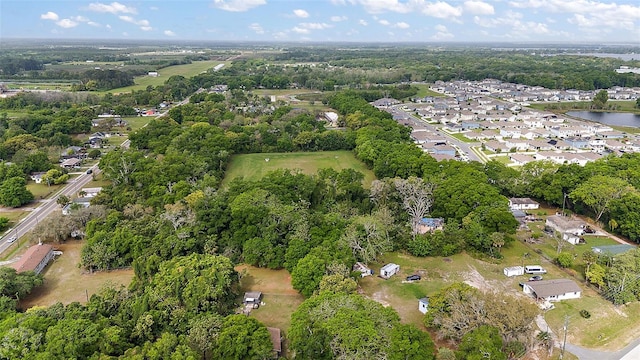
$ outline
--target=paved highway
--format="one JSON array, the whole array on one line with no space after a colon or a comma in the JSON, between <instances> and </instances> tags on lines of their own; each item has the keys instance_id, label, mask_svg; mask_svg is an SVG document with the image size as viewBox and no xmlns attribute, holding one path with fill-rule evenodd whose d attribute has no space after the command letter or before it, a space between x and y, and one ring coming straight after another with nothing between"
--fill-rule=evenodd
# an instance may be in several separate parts
<instances>
[{"instance_id":1,"label":"paved highway","mask_svg":"<svg viewBox=\"0 0 640 360\"><path fill-rule=\"evenodd\" d=\"M34 228L40 220L45 218L54 211L61 211L60 205L55 200L61 195L65 195L71 198L75 194L76 194L92 180L92 175L84 172L77 177L70 180L66 186L57 192L39 206L33 210L16 225L5 234L0 241L0 255L12 246L16 246L20 243L19 239ZM96 164L90 168L94 174L99 174L100 170ZM13 236L17 236L19 240L12 243L8 243L8 239Z\"/></svg>"}]
</instances>

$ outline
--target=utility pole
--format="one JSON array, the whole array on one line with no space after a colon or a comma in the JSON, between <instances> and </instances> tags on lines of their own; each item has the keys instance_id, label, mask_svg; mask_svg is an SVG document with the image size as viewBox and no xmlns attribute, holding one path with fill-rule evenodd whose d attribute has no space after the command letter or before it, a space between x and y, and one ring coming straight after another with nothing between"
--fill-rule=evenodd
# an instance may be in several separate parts
<instances>
[{"instance_id":1,"label":"utility pole","mask_svg":"<svg viewBox=\"0 0 640 360\"><path fill-rule=\"evenodd\" d=\"M565 351L566 345L567 332L569 319L568 320L568 316L565 316L565 320L563 328L564 330L564 338L559 359L562 360Z\"/></svg>"},{"instance_id":2,"label":"utility pole","mask_svg":"<svg viewBox=\"0 0 640 360\"><path fill-rule=\"evenodd\" d=\"M561 215L564 216L565 216L565 205L567 194L563 192L563 198L562 211Z\"/></svg>"}]
</instances>

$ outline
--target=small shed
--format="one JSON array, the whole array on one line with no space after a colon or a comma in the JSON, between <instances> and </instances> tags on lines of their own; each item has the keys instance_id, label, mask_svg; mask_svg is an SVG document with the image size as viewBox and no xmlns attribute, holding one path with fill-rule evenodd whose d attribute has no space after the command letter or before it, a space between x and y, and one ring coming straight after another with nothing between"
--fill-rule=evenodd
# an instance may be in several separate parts
<instances>
[{"instance_id":1,"label":"small shed","mask_svg":"<svg viewBox=\"0 0 640 360\"><path fill-rule=\"evenodd\" d=\"M259 308L260 305L262 300L262 293L257 291L252 291L254 292L246 292L244 295L243 302L246 307L248 305L251 306L255 309Z\"/></svg>"},{"instance_id":2,"label":"small shed","mask_svg":"<svg viewBox=\"0 0 640 360\"><path fill-rule=\"evenodd\" d=\"M276 356L280 356L282 352L282 341L281 330L278 328L267 327L268 330L270 334L271 341L273 345L273 350Z\"/></svg>"},{"instance_id":3,"label":"small shed","mask_svg":"<svg viewBox=\"0 0 640 360\"><path fill-rule=\"evenodd\" d=\"M353 267L353 271L358 272L360 272L360 276L363 277L373 275L373 270L372 270L364 264L360 262L356 262Z\"/></svg>"},{"instance_id":4,"label":"small shed","mask_svg":"<svg viewBox=\"0 0 640 360\"><path fill-rule=\"evenodd\" d=\"M428 311L429 301L427 297L425 297L420 299L419 300L419 308L418 308L421 313L426 314Z\"/></svg>"},{"instance_id":5,"label":"small shed","mask_svg":"<svg viewBox=\"0 0 640 360\"><path fill-rule=\"evenodd\" d=\"M509 205L512 210L531 210L538 209L539 207L539 203L529 198L510 198L509 201Z\"/></svg>"},{"instance_id":6,"label":"small shed","mask_svg":"<svg viewBox=\"0 0 640 360\"><path fill-rule=\"evenodd\" d=\"M505 267L503 271L505 276L509 277L516 276L524 275L524 267L520 266L514 266L512 267Z\"/></svg>"},{"instance_id":7,"label":"small shed","mask_svg":"<svg viewBox=\"0 0 640 360\"><path fill-rule=\"evenodd\" d=\"M396 264L392 263L390 263L383 266L380 271L380 276L383 278L387 279L394 275L400 271L400 266Z\"/></svg>"}]
</instances>

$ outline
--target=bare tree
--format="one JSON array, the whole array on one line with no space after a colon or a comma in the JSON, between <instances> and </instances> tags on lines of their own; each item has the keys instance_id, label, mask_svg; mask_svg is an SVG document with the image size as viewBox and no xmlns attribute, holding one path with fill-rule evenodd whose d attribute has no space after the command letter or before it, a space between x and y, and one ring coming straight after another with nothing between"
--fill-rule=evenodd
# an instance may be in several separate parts
<instances>
[{"instance_id":1,"label":"bare tree","mask_svg":"<svg viewBox=\"0 0 640 360\"><path fill-rule=\"evenodd\" d=\"M395 179L394 182L395 187L401 198L403 207L407 212L410 218L410 222L412 233L414 237L419 231L419 226L422 218L429 214L430 209L433 203L433 198L434 184L425 182L423 179L415 177L411 177L407 179Z\"/></svg>"}]
</instances>

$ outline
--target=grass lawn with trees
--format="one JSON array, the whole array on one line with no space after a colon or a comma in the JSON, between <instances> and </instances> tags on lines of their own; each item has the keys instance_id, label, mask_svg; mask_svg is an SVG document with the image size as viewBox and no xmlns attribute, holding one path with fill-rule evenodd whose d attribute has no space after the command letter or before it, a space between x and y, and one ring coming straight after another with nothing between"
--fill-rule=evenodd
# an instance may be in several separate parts
<instances>
[{"instance_id":1,"label":"grass lawn with trees","mask_svg":"<svg viewBox=\"0 0 640 360\"><path fill-rule=\"evenodd\" d=\"M319 169L326 168L332 168L337 171L350 168L365 174L363 185L367 188L375 178L373 172L367 168L365 164L356 159L353 153L349 151L329 151L327 152L307 152L285 153L269 153L247 154L237 155L233 156L227 169L225 177L223 181L223 186L233 179L238 177L242 177L249 180L257 180L265 176L268 172L280 169L286 169L299 170L305 174L315 174Z\"/></svg>"},{"instance_id":2,"label":"grass lawn with trees","mask_svg":"<svg viewBox=\"0 0 640 360\"><path fill-rule=\"evenodd\" d=\"M49 306L59 302L66 304L73 302L85 303L88 297L98 292L105 286L113 286L117 288L121 285L128 286L133 278L134 274L132 269L113 270L106 272L98 272L91 274L86 273L78 267L80 261L81 251L84 242L72 240L66 243L55 245L54 248L63 252L56 260L49 264L43 273L44 277L44 284L36 289L26 298L20 302L20 308L27 309L34 306Z\"/></svg>"},{"instance_id":3,"label":"grass lawn with trees","mask_svg":"<svg viewBox=\"0 0 640 360\"><path fill-rule=\"evenodd\" d=\"M158 77L144 76L134 78L135 85L105 91L102 93L107 93L109 92L114 94L133 91L142 90L146 89L149 86L156 86L164 84L164 82L172 76L177 75L183 76L187 78L197 75L214 67L221 63L226 63L222 61L212 60L208 61L196 61L190 64L177 65L171 66L158 70Z\"/></svg>"}]
</instances>

